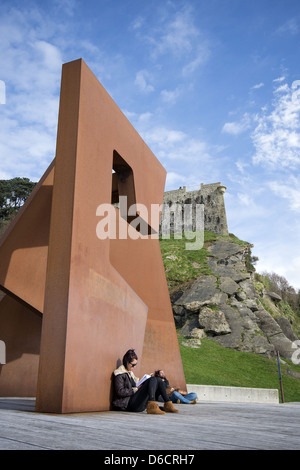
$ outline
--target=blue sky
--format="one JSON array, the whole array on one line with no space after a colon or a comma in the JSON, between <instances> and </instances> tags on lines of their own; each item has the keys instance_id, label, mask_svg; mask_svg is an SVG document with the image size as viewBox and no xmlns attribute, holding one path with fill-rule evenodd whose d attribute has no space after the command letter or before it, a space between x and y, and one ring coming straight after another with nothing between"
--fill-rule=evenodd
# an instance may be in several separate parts
<instances>
[{"instance_id":1,"label":"blue sky","mask_svg":"<svg viewBox=\"0 0 300 470\"><path fill-rule=\"evenodd\" d=\"M300 161L300 0L65 0L21 1L1 0L0 9L0 179L22 176L37 181L54 157L55 151L61 64L82 57L167 170L166 191L184 185L193 190L202 184L220 182L227 187L225 199L230 232L254 244L253 255L258 256L257 271L273 271L285 277L294 288L300 288L300 177L299 173Z\"/></svg>"}]
</instances>

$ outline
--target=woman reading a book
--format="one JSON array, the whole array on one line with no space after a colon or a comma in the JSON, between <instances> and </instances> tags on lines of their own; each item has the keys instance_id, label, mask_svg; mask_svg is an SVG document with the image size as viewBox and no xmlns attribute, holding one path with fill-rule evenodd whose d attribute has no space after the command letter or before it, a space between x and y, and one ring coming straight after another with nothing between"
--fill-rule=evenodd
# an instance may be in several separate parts
<instances>
[{"instance_id":1,"label":"woman reading a book","mask_svg":"<svg viewBox=\"0 0 300 470\"><path fill-rule=\"evenodd\" d=\"M166 389L160 377L149 376L143 383L139 384L139 379L134 374L134 368L137 364L138 358L134 350L130 348L123 357L123 363L119 368L114 371L114 397L112 403L115 409L124 411L141 412L145 410L150 414L165 414L165 412L179 412L174 407L167 394ZM163 410L158 406L155 400L157 393L161 396L164 402Z\"/></svg>"}]
</instances>

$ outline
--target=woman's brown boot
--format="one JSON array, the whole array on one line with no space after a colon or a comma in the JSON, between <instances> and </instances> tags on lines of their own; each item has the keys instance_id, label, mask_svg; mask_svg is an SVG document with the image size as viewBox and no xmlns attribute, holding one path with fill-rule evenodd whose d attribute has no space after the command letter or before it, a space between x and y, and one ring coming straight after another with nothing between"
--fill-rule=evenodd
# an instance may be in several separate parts
<instances>
[{"instance_id":1,"label":"woman's brown boot","mask_svg":"<svg viewBox=\"0 0 300 470\"><path fill-rule=\"evenodd\" d=\"M154 414L161 415L165 414L165 411L161 410L158 405L155 401L148 401L148 402L146 410L148 414Z\"/></svg>"},{"instance_id":2,"label":"woman's brown boot","mask_svg":"<svg viewBox=\"0 0 300 470\"><path fill-rule=\"evenodd\" d=\"M179 412L179 410L174 408L172 401L169 401L164 403L164 411L169 412L175 413Z\"/></svg>"}]
</instances>

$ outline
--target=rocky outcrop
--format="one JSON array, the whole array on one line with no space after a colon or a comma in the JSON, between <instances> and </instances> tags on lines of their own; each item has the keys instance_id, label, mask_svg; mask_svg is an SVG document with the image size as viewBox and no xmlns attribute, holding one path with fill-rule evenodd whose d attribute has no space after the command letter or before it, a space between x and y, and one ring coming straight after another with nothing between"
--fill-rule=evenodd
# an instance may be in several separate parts
<instances>
[{"instance_id":1,"label":"rocky outcrop","mask_svg":"<svg viewBox=\"0 0 300 470\"><path fill-rule=\"evenodd\" d=\"M278 294L264 291L259 294L256 291L253 278L254 274L248 269L246 260L249 255L250 245L234 243L225 238L219 238L208 247L210 254L207 261L213 274L199 277L189 287L173 297L173 311L176 325L184 339L183 344L193 347L200 347L203 336L208 336L225 347L261 354L269 358L275 357L277 350L283 358L290 359L294 352L293 341L298 338L293 331L288 320L280 316L280 311L277 306L281 299ZM277 316L277 320L265 309L266 302L271 302Z\"/></svg>"}]
</instances>

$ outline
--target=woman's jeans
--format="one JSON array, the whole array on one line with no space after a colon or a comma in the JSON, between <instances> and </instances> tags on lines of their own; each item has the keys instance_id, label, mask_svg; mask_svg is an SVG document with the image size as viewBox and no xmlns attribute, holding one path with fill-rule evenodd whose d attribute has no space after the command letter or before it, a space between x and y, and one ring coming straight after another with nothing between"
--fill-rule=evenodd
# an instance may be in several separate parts
<instances>
[{"instance_id":1,"label":"woman's jeans","mask_svg":"<svg viewBox=\"0 0 300 470\"><path fill-rule=\"evenodd\" d=\"M184 396L179 393L178 391L175 391L171 394L170 399L173 403L176 403L178 399L179 399L181 403L190 404L190 402L197 399L197 394L193 392L189 393L188 394Z\"/></svg>"},{"instance_id":2,"label":"woman's jeans","mask_svg":"<svg viewBox=\"0 0 300 470\"><path fill-rule=\"evenodd\" d=\"M170 401L170 399L166 393L166 389L163 381L158 377L151 377L145 381L136 393L130 397L127 409L128 411L139 412L143 411L147 408L148 401L156 401L156 395L160 394L165 402Z\"/></svg>"}]
</instances>

